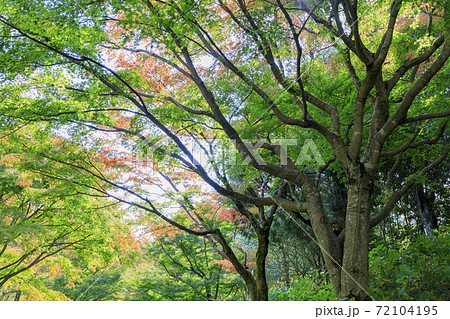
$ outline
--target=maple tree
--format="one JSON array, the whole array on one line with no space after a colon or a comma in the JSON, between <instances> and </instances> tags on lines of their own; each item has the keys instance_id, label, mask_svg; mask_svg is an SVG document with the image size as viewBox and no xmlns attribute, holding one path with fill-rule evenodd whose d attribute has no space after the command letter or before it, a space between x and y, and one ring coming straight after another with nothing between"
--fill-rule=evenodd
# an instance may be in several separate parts
<instances>
[{"instance_id":1,"label":"maple tree","mask_svg":"<svg viewBox=\"0 0 450 319\"><path fill-rule=\"evenodd\" d=\"M194 1L66 1L55 3L44 1L8 1L1 4L1 74L3 78L1 114L16 121L52 121L71 128L77 138L91 130L109 131L141 140L160 162L175 163L193 173L218 194L229 199L236 210L251 226L259 242L255 275L243 265L220 230L207 223L195 223L196 206L186 206L190 220L179 223L165 214L145 195L146 189L135 190L137 185L116 182L78 163L64 162L134 196L131 201L103 191L103 193L153 214L184 232L209 238L217 244L245 281L253 300L268 299L265 267L270 229L276 212L295 213L310 223L314 237L320 247L336 295L342 298L368 299L369 231L389 215L399 200L418 180L446 159L450 148L439 142L448 132L448 78L450 49L448 1L358 1L344 0L322 1L246 1L242 0ZM320 184L322 174L338 175L345 204L339 212L345 219L338 227L324 202L327 192ZM407 177L392 183L404 153L433 144L427 151L428 159ZM313 139L325 161L313 163L296 160L302 155L302 144ZM211 160L202 164L188 147L200 139L206 140L211 148L199 147ZM218 156L226 138L232 141L239 155L232 162L233 151L227 153L228 159ZM386 197L376 212L372 204L374 187L381 187Z\"/></svg>"},{"instance_id":2,"label":"maple tree","mask_svg":"<svg viewBox=\"0 0 450 319\"><path fill-rule=\"evenodd\" d=\"M175 245L175 238L182 238L182 233L186 232L190 235L204 236L206 241L216 253L211 263L223 269L227 272L237 272L245 279L242 275L243 269L247 275L246 285L251 297L255 292L254 279L260 277L266 294L268 290L267 286L265 261L268 251L268 246L270 222L264 234L258 234L245 214L256 207L237 205L236 209L230 208L235 204L231 201L225 201L215 193L201 185L198 177L169 163L150 165L151 169L146 164L150 162L141 162L129 172L137 175L132 177L133 185L127 187L127 191L142 192L143 185L151 185L152 188L160 191L150 204L151 210L132 201L128 202L136 207L136 216L140 216L138 223L145 226L145 230L153 238L161 242L165 240ZM242 247L237 238L241 233L245 233L255 240L255 247L250 251ZM206 228L214 229L213 233L202 231ZM261 254L262 258L258 260L255 258L256 254ZM210 294L206 293L207 298L213 298ZM195 239L188 242L195 245ZM221 289L225 289L224 285L220 283ZM271 216L276 212L272 208Z\"/></svg>"},{"instance_id":3,"label":"maple tree","mask_svg":"<svg viewBox=\"0 0 450 319\"><path fill-rule=\"evenodd\" d=\"M67 146L61 138L51 133L46 132L45 124L27 124L19 127L12 131L2 128L0 135L2 158L0 162L0 211L0 288L6 292L14 290L27 300L35 300L46 295L50 298L66 298L46 288L39 278L43 271L48 275L57 277L62 276L62 271L70 273L72 278L67 284L71 286L78 276L73 268L65 261L71 253L76 253L79 258L84 258L87 269L92 269L111 260L118 250L117 246L124 242L119 236L130 237L130 229L122 220L123 211L117 206L118 202L112 202L101 196L91 193L88 186L81 186L82 180L88 185L94 181L76 175L75 171L50 159L47 155L57 150L72 155L73 148ZM77 180L79 184L74 184L71 179ZM108 237L103 236L105 232L110 233Z\"/></svg>"},{"instance_id":4,"label":"maple tree","mask_svg":"<svg viewBox=\"0 0 450 319\"><path fill-rule=\"evenodd\" d=\"M237 300L247 295L244 289L245 285L237 273L229 273L214 261L219 257L206 239L182 232L177 234L159 236L157 240L150 242L143 247L143 262L127 271L121 285L126 292L124 299L129 300Z\"/></svg>"}]
</instances>

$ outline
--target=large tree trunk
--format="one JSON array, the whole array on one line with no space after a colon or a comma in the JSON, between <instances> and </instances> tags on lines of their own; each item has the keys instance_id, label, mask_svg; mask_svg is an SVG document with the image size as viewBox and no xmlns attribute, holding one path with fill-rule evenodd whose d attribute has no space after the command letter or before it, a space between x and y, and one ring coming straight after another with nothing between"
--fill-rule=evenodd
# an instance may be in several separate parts
<instances>
[{"instance_id":1,"label":"large tree trunk","mask_svg":"<svg viewBox=\"0 0 450 319\"><path fill-rule=\"evenodd\" d=\"M370 212L371 210L370 201L373 185L373 179L359 167L353 167L348 174L349 179L348 190L348 199L345 228L345 235L342 264L341 277L341 284L339 297L344 298L354 298L357 300L371 300L367 293L368 279L368 263L370 219Z\"/></svg>"}]
</instances>

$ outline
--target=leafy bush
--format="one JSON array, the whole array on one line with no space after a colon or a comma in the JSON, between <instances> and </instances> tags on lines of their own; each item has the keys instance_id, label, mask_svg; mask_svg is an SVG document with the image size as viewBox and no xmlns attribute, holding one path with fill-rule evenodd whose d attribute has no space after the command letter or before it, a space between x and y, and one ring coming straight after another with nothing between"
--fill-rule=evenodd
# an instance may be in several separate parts
<instances>
[{"instance_id":1,"label":"leafy bush","mask_svg":"<svg viewBox=\"0 0 450 319\"><path fill-rule=\"evenodd\" d=\"M435 234L434 238L429 238L425 236L419 236L414 241L405 240L397 246L389 249L388 245L379 245L370 252L370 272L369 293L377 300L449 300L450 296L450 267L448 263L450 252L450 246L449 227L441 227L439 231Z\"/></svg>"},{"instance_id":2,"label":"leafy bush","mask_svg":"<svg viewBox=\"0 0 450 319\"><path fill-rule=\"evenodd\" d=\"M319 279L307 277L297 277L294 281L289 288L280 288L274 289L269 291L269 300L280 301L318 301L337 300L331 283L325 283Z\"/></svg>"}]
</instances>

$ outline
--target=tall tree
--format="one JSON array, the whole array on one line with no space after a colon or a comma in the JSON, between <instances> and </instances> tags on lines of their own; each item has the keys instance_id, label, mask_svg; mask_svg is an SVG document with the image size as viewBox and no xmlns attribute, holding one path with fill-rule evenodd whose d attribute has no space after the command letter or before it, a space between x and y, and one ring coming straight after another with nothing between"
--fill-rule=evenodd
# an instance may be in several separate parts
<instances>
[{"instance_id":1,"label":"tall tree","mask_svg":"<svg viewBox=\"0 0 450 319\"><path fill-rule=\"evenodd\" d=\"M64 165L59 164L42 155L57 150L70 154L70 148L66 148L61 138L48 132L44 123L19 127L14 131L0 129L0 153L2 157L0 161L0 288L9 281L50 259L55 258L62 253L77 251L78 256L82 256L84 251L89 251L87 260L104 258L107 254L115 254L114 236L128 236L131 232L121 219L124 212L118 207L118 202L112 202L106 197L91 193L90 188L74 184L71 179L89 184L89 179L84 176L77 176L75 171ZM96 249L103 252L91 254ZM95 184L91 177L90 183ZM110 236L104 236L105 231Z\"/></svg>"}]
</instances>

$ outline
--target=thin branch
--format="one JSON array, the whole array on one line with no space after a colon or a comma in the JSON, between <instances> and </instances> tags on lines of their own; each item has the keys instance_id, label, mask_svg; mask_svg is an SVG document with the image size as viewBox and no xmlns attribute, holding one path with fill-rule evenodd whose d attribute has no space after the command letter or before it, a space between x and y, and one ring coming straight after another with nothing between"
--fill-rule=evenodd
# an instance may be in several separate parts
<instances>
[{"instance_id":1,"label":"thin branch","mask_svg":"<svg viewBox=\"0 0 450 319\"><path fill-rule=\"evenodd\" d=\"M419 147L425 145L432 145L438 143L445 131L447 124L443 124L445 125L442 125L437 135L437 136L432 139L428 138L424 140L414 143L413 142L417 136L419 132L418 128L413 135L405 144L398 148L394 150L386 152L381 153L380 156L383 157L388 157L396 155L400 153L402 153L408 149L413 148Z\"/></svg>"},{"instance_id":2,"label":"thin branch","mask_svg":"<svg viewBox=\"0 0 450 319\"><path fill-rule=\"evenodd\" d=\"M371 228L377 225L388 216L398 201L416 182L414 181L410 181L404 185L401 189L396 192L392 194L388 201L378 214L371 219L370 224ZM421 174L425 174L427 173L437 166L443 161L444 161L450 152L450 148L446 148L440 156L435 160L420 171Z\"/></svg>"}]
</instances>

